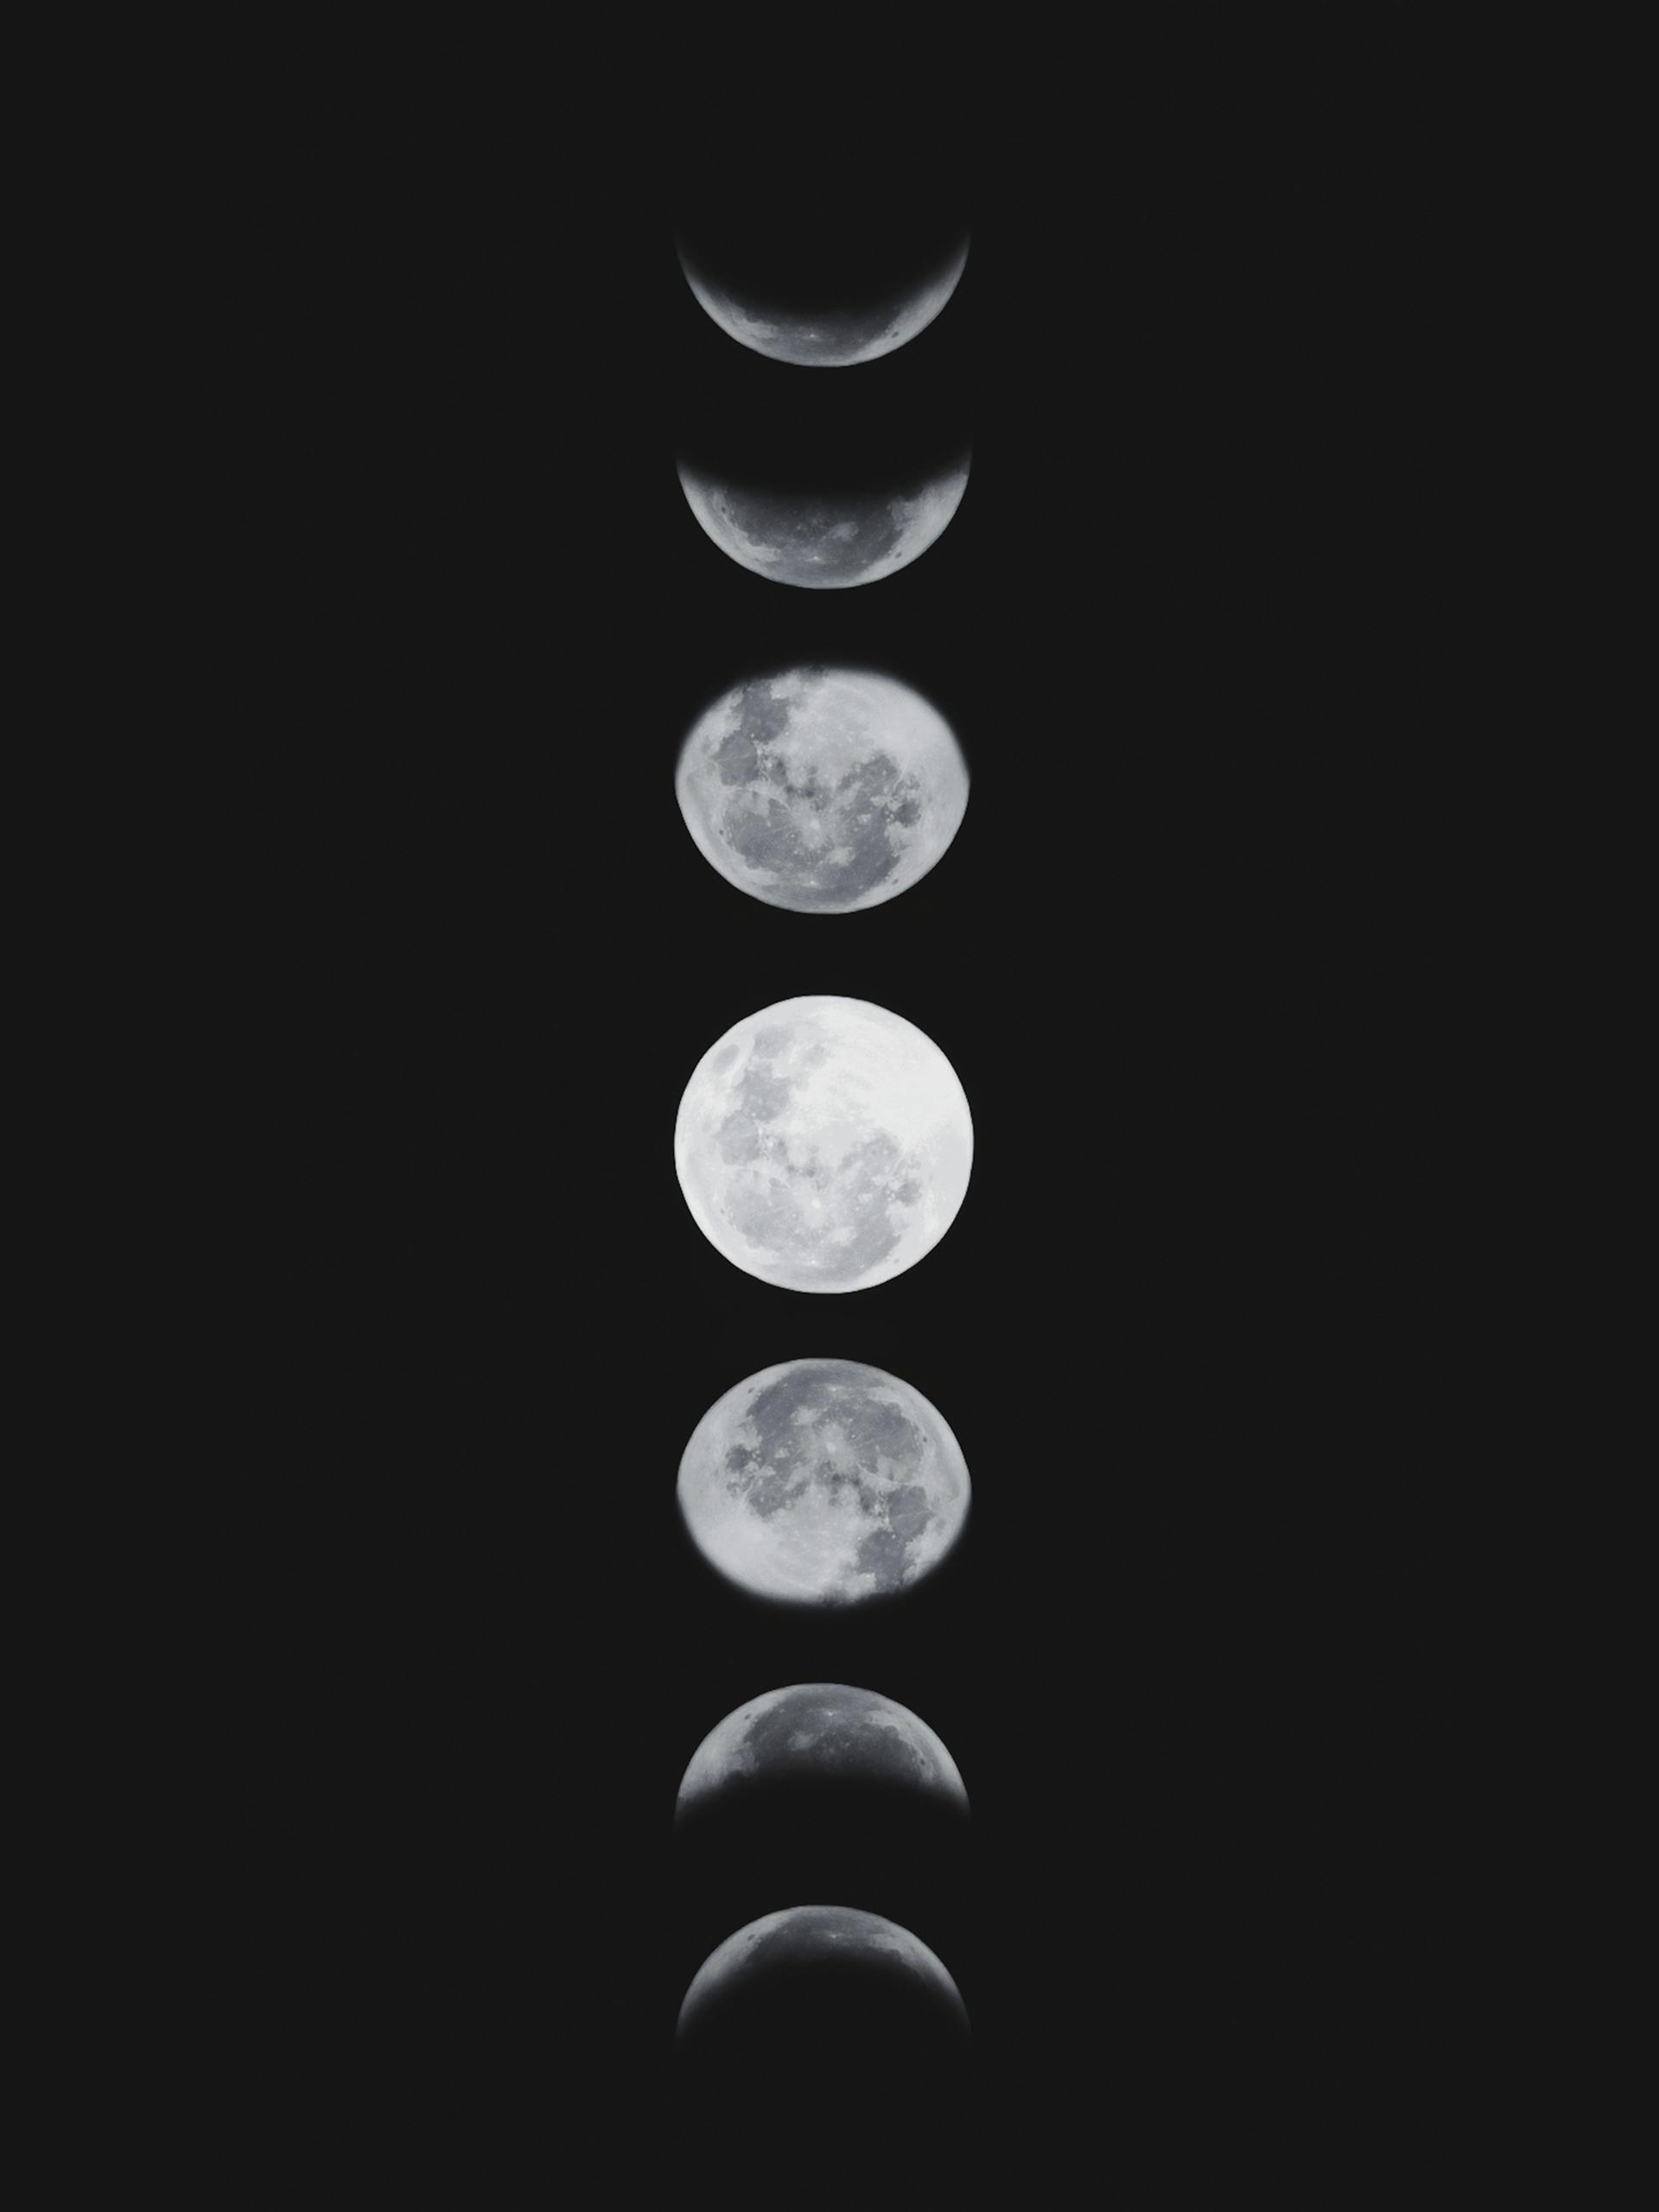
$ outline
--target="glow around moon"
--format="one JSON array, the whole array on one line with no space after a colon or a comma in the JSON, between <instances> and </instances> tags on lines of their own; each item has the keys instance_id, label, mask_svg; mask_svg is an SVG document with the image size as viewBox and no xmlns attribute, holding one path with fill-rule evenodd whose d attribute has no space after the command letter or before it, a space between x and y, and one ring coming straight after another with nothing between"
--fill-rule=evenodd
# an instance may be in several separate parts
<instances>
[{"instance_id":1,"label":"glow around moon","mask_svg":"<svg viewBox=\"0 0 1659 2212\"><path fill-rule=\"evenodd\" d=\"M739 1382L703 1414L685 1448L678 1473L677 1497L689 1532L706 1560L728 1580L758 1596L791 1603L842 1605L908 1589L940 1562L959 1536L970 1504L970 1482L961 1448L943 1416L918 1390L881 1370L852 1362L807 1357L770 1367Z\"/></svg>"},{"instance_id":2,"label":"glow around moon","mask_svg":"<svg viewBox=\"0 0 1659 2212\"><path fill-rule=\"evenodd\" d=\"M754 302L743 302L695 269L682 249L681 264L692 292L710 318L738 343L779 361L805 366L840 366L867 363L897 350L930 325L952 297L966 265L969 245L966 237L942 269L905 297L868 308L825 308L810 315L792 314Z\"/></svg>"},{"instance_id":3,"label":"glow around moon","mask_svg":"<svg viewBox=\"0 0 1659 2212\"><path fill-rule=\"evenodd\" d=\"M721 1721L693 1754L679 1788L677 1817L697 1810L711 1800L754 1784L801 1779L894 1784L967 1809L967 1795L959 1770L942 1740L918 1716L889 1698L845 1685L815 1683L774 1689L750 1700Z\"/></svg>"},{"instance_id":4,"label":"glow around moon","mask_svg":"<svg viewBox=\"0 0 1659 2212\"><path fill-rule=\"evenodd\" d=\"M936 864L956 835L966 810L969 782L960 747L938 712L908 687L872 671L815 667L753 678L736 686L705 712L685 739L675 785L683 817L697 848L728 882L768 904L805 913L847 913L879 905L912 886Z\"/></svg>"},{"instance_id":5,"label":"glow around moon","mask_svg":"<svg viewBox=\"0 0 1659 2212\"><path fill-rule=\"evenodd\" d=\"M878 1286L915 1265L945 1236L967 1193L973 1152L969 1104L951 1065L933 1041L903 1018L866 1001L823 995L782 1001L738 1022L702 1056L681 1099L675 1131L675 1160L682 1191L698 1228L728 1261L760 1280L796 1290L832 1294Z\"/></svg>"},{"instance_id":6,"label":"glow around moon","mask_svg":"<svg viewBox=\"0 0 1659 2212\"><path fill-rule=\"evenodd\" d=\"M705 1961L689 1986L678 2018L681 2035L694 2028L707 2008L748 1978L777 1970L810 1972L814 1965L863 1962L882 1972L899 1972L934 1999L942 2001L965 2029L967 2012L954 1980L935 1954L913 1934L878 1915L845 1907L808 1905L768 1914L729 1936Z\"/></svg>"},{"instance_id":7,"label":"glow around moon","mask_svg":"<svg viewBox=\"0 0 1659 2212\"><path fill-rule=\"evenodd\" d=\"M720 482L683 461L679 465L680 481L690 507L706 534L729 557L753 573L778 582L808 588L848 588L885 578L910 563L935 543L957 511L968 482L969 463L965 461L893 493L842 493L807 495L744 488Z\"/></svg>"}]
</instances>

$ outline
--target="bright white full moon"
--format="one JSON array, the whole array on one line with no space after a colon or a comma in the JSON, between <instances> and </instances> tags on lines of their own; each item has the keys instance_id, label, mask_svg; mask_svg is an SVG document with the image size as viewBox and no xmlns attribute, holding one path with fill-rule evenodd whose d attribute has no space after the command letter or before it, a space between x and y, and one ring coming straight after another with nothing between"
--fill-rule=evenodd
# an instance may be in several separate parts
<instances>
[{"instance_id":1,"label":"bright white full moon","mask_svg":"<svg viewBox=\"0 0 1659 2212\"><path fill-rule=\"evenodd\" d=\"M878 359L902 346L933 321L951 297L966 265L969 244L965 237L944 264L907 295L865 308L825 308L812 314L792 313L752 300L742 302L694 268L682 247L681 264L692 292L710 318L740 344L782 362L811 366L857 365Z\"/></svg>"},{"instance_id":2,"label":"bright white full moon","mask_svg":"<svg viewBox=\"0 0 1659 2212\"><path fill-rule=\"evenodd\" d=\"M824 995L782 1001L738 1022L703 1055L682 1096L675 1132L676 1167L683 1195L700 1230L731 1263L761 1280L801 1292L843 1292L883 1284L931 1251L950 1226L967 1193L972 1155L972 1124L964 1091L944 1053L917 1027L888 1010L862 1000Z\"/></svg>"},{"instance_id":3,"label":"bright white full moon","mask_svg":"<svg viewBox=\"0 0 1659 2212\"><path fill-rule=\"evenodd\" d=\"M739 1382L703 1414L682 1455L677 1492L688 1529L704 1558L728 1579L761 1598L838 1606L907 1589L936 1566L955 1544L967 1516L972 1487L960 1446L944 1419L919 1390L883 1370L855 1362L804 1357L768 1368ZM721 1727L742 1721L747 1707Z\"/></svg>"},{"instance_id":4,"label":"bright white full moon","mask_svg":"<svg viewBox=\"0 0 1659 2212\"><path fill-rule=\"evenodd\" d=\"M806 496L747 488L716 480L682 461L677 468L687 502L704 532L728 556L754 573L781 583L809 588L847 588L884 578L906 566L934 543L957 512L968 482L969 465L966 460L893 492L844 492Z\"/></svg>"},{"instance_id":5,"label":"bright white full moon","mask_svg":"<svg viewBox=\"0 0 1659 2212\"><path fill-rule=\"evenodd\" d=\"M944 718L919 695L891 678L866 671L810 666L747 680L709 708L687 735L677 766L676 788L683 818L697 848L728 882L771 905L807 913L847 913L879 905L910 887L934 866L955 836L966 809L969 782L960 747Z\"/></svg>"}]
</instances>

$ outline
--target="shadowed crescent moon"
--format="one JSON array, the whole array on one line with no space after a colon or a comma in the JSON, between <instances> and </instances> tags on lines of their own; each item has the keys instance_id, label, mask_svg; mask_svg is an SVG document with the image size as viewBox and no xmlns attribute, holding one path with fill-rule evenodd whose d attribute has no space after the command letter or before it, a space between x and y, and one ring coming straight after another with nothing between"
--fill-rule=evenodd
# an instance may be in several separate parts
<instances>
[{"instance_id":1,"label":"shadowed crescent moon","mask_svg":"<svg viewBox=\"0 0 1659 2212\"><path fill-rule=\"evenodd\" d=\"M687 1765L675 1808L677 1821L720 1798L779 1781L871 1783L906 1789L967 1812L968 1796L959 1770L943 1740L924 1719L893 1698L840 1683L805 1683L766 1692L730 1713L705 1737Z\"/></svg>"},{"instance_id":2,"label":"shadowed crescent moon","mask_svg":"<svg viewBox=\"0 0 1659 2212\"><path fill-rule=\"evenodd\" d=\"M945 468L887 493L842 492L807 494L753 489L719 480L682 460L678 474L689 505L706 535L730 558L753 573L778 582L808 588L842 588L880 580L906 566L935 543L955 516L967 486L969 463L967 455Z\"/></svg>"},{"instance_id":3,"label":"shadowed crescent moon","mask_svg":"<svg viewBox=\"0 0 1659 2212\"><path fill-rule=\"evenodd\" d=\"M968 2016L956 1983L938 1956L912 1932L877 1914L842 1906L802 1906L772 1912L734 1932L706 1959L688 1988L680 2010L678 2031L683 2038L720 1998L772 1967L798 1971L856 1962L899 1978L924 1992L966 2032Z\"/></svg>"},{"instance_id":4,"label":"shadowed crescent moon","mask_svg":"<svg viewBox=\"0 0 1659 2212\"><path fill-rule=\"evenodd\" d=\"M935 320L954 294L966 264L969 243L965 236L946 262L906 296L864 308L828 308L807 314L739 299L692 264L683 246L678 249L681 265L691 291L710 318L739 344L778 361L811 367L852 365L879 359L906 344Z\"/></svg>"}]
</instances>

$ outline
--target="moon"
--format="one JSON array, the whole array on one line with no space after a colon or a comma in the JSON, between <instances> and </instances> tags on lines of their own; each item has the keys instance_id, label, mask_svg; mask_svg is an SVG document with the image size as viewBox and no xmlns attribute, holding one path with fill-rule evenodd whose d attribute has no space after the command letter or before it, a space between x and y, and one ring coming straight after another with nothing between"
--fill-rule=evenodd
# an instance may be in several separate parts
<instances>
[{"instance_id":1,"label":"moon","mask_svg":"<svg viewBox=\"0 0 1659 2212\"><path fill-rule=\"evenodd\" d=\"M680 1187L697 1227L727 1261L758 1279L800 1292L841 1293L880 1285L917 1264L946 1234L967 1193L972 1156L972 1125L967 1099L949 1059L919 1028L868 1001L819 995L779 1001L736 1023L702 1056L680 1100L673 1145Z\"/></svg>"},{"instance_id":2,"label":"moon","mask_svg":"<svg viewBox=\"0 0 1659 2212\"><path fill-rule=\"evenodd\" d=\"M898 1785L940 1800L965 1813L968 1796L955 1761L937 1733L909 1709L879 1694L840 1684L810 1683L768 1691L727 1715L702 1741L686 1768L677 1799L676 1819L702 1809L712 1799L771 1781L842 1781Z\"/></svg>"},{"instance_id":3,"label":"moon","mask_svg":"<svg viewBox=\"0 0 1659 2212\"><path fill-rule=\"evenodd\" d=\"M965 2031L969 2018L957 1985L937 1955L914 1935L880 1916L848 1907L805 1905L769 1913L730 1935L703 1962L688 1988L679 2012L678 2031L682 2037L698 2028L716 2006L743 1997L772 1976L818 1978L826 1972L840 1978L851 1967L868 1968L874 1988L885 1985L906 1995L923 1997Z\"/></svg>"},{"instance_id":4,"label":"moon","mask_svg":"<svg viewBox=\"0 0 1659 2212\"><path fill-rule=\"evenodd\" d=\"M683 460L677 464L681 486L692 512L710 540L738 564L773 582L808 588L845 588L883 579L907 565L934 543L955 515L967 486L969 465L967 458L889 493L843 491L807 494L748 488L719 481Z\"/></svg>"},{"instance_id":5,"label":"moon","mask_svg":"<svg viewBox=\"0 0 1659 2212\"><path fill-rule=\"evenodd\" d=\"M694 266L683 246L679 249L681 265L691 291L710 318L738 343L776 360L798 365L823 367L858 365L888 354L908 342L936 319L957 289L968 259L969 240L965 236L941 269L907 293L862 308L823 308L807 315L750 299L741 301Z\"/></svg>"},{"instance_id":6,"label":"moon","mask_svg":"<svg viewBox=\"0 0 1659 2212\"><path fill-rule=\"evenodd\" d=\"M879 905L912 887L938 861L960 828L969 798L969 776L960 747L938 711L904 684L871 671L819 666L800 668L743 681L706 710L683 741L675 785L685 824L702 854L728 882L769 905L803 913L850 913Z\"/></svg>"},{"instance_id":7,"label":"moon","mask_svg":"<svg viewBox=\"0 0 1659 2212\"><path fill-rule=\"evenodd\" d=\"M842 1606L909 1589L941 1562L957 1540L968 1514L972 1485L959 1444L942 1415L918 1390L882 1370L849 1361L804 1357L766 1368L737 1384L704 1414L684 1449L677 1478L677 1498L689 1532L704 1558L727 1579L755 1595L787 1603ZM871 1713L858 1721L858 1728L891 1726ZM721 1726L735 1728L747 1707Z\"/></svg>"}]
</instances>

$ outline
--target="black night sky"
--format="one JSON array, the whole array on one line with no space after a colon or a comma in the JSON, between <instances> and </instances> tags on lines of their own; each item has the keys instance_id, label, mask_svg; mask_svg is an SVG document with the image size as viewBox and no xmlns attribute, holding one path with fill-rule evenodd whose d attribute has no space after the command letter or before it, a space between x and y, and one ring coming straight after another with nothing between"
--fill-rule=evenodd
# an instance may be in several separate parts
<instances>
[{"instance_id":1,"label":"black night sky","mask_svg":"<svg viewBox=\"0 0 1659 2212\"><path fill-rule=\"evenodd\" d=\"M225 1186L243 1271L226 1291L237 1566L225 1592L243 1879L233 1952L250 2002L242 2073L268 2113L250 2155L504 2175L567 2190L578 2158L607 2160L618 2202L718 2156L717 2189L745 2200L743 2089L686 2142L666 2084L675 2011L697 1963L738 1922L792 1902L863 1904L912 1924L956 1975L975 2026L975 2117L939 2173L995 2172L1020 2203L1072 2202L1048 2159L1086 2156L1103 2186L1176 2170L1223 2178L1296 2154L1341 2187L1389 2114L1436 2096L1419 1910L1435 1853L1428 1778L1450 1755L1433 1694L1438 1448L1422 1408L1446 1338L1420 1294L1416 1152L1433 1084L1407 1037L1422 942L1400 830L1433 801L1425 727L1397 682L1408 608L1395 472L1408 371L1371 202L1331 157L1316 169L1167 68L1012 134L963 86L910 157L878 161L879 117L844 141L849 226L957 205L973 226L967 274L941 318L890 359L833 372L780 366L731 343L683 282L673 232L733 190L687 134L560 124L428 81L417 96L344 64L339 83L254 137L222 461L237 521L225 549L226 746L254 921L235 979L260 1039L245 1147ZM944 1242L890 1285L838 1299L785 1294L738 1273L697 1234L673 1175L674 1109L696 1059L740 1016L804 992L868 997L916 1022L954 1063L976 1122L972 1187ZM747 1373L809 1352L887 1366L934 1401L961 1439L976 1486L969 1532L942 1572L868 1618L747 1604L700 1563L675 1511L677 1458L703 1409ZM864 915L800 918L741 897L699 858L677 810L671 771L689 725L736 677L810 659L886 669L935 702L967 750L973 797L956 845L917 888ZM885 1691L938 1730L973 1797L971 1848L872 1872L883 1894L803 1898L783 1843L699 1892L674 1859L675 1787L701 1736L747 1696L818 1678ZM780 588L723 559L685 505L676 452L741 449L747 467L881 472L967 437L969 493L939 543L895 577L847 592ZM862 2080L855 2051L842 2078L802 2085L804 2158L815 2126L905 2128L902 2086Z\"/></svg>"}]
</instances>

